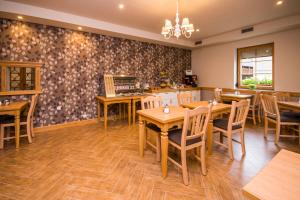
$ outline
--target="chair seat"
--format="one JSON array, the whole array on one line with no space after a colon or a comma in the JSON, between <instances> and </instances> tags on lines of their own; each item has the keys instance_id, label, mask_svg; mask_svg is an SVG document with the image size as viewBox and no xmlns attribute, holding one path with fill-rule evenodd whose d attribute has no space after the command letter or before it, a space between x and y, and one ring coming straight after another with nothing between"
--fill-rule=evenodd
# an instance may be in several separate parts
<instances>
[{"instance_id":1,"label":"chair seat","mask_svg":"<svg viewBox=\"0 0 300 200\"><path fill-rule=\"evenodd\" d=\"M154 124L152 123L148 123L147 122L146 127L156 132L161 132L161 129Z\"/></svg>"},{"instance_id":2,"label":"chair seat","mask_svg":"<svg viewBox=\"0 0 300 200\"><path fill-rule=\"evenodd\" d=\"M216 127L221 128L219 129L227 130L228 126L228 119L226 118L221 118L219 119L215 119L213 122L213 126ZM242 128L242 126L240 125L236 125L232 127L232 130L234 130Z\"/></svg>"},{"instance_id":3,"label":"chair seat","mask_svg":"<svg viewBox=\"0 0 300 200\"><path fill-rule=\"evenodd\" d=\"M284 113L280 113L280 120L281 122L285 122L300 123L300 114L295 112L282 112ZM274 116L266 116L271 119L276 120L276 117Z\"/></svg>"},{"instance_id":4,"label":"chair seat","mask_svg":"<svg viewBox=\"0 0 300 200\"><path fill-rule=\"evenodd\" d=\"M15 117L11 115L1 115L0 118L0 124L7 124L14 123L15 121ZM27 117L25 116L21 116L20 120L21 122L25 122L27 121Z\"/></svg>"},{"instance_id":5,"label":"chair seat","mask_svg":"<svg viewBox=\"0 0 300 200\"><path fill-rule=\"evenodd\" d=\"M182 133L182 129L174 129L176 130L172 130L168 131L168 134L169 140L175 143L180 146L181 144ZM201 142L201 137L199 137L197 138L192 139L185 141L187 142L186 145L188 146L196 143ZM191 133L189 130L187 134L189 136Z\"/></svg>"}]
</instances>

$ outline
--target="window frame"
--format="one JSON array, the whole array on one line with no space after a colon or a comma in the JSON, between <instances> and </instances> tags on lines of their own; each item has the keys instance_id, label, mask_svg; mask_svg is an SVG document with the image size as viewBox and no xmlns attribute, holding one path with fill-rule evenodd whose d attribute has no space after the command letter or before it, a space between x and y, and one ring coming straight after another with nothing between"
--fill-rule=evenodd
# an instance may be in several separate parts
<instances>
[{"instance_id":1,"label":"window frame","mask_svg":"<svg viewBox=\"0 0 300 200\"><path fill-rule=\"evenodd\" d=\"M267 47L272 47L272 85L270 86L266 86L258 85L257 84L256 89L270 90L274 90L275 80L275 75L274 56L275 58L274 49L274 42L270 43L264 44L252 46L239 48L237 50L237 87L241 89L248 89L250 88L246 86L241 84L241 78L240 57L240 52L244 50L248 50L260 48Z\"/></svg>"},{"instance_id":2,"label":"window frame","mask_svg":"<svg viewBox=\"0 0 300 200\"><path fill-rule=\"evenodd\" d=\"M33 94L37 94L41 93L40 74L40 69L42 65L42 63L30 62L7 61L0 61L1 73L1 87L0 94L1 96L8 95L22 95ZM33 90L19 90L9 91L7 85L7 75L8 71L7 69L8 67L12 67L29 68L34 68L35 70L35 76L34 81L35 89Z\"/></svg>"}]
</instances>

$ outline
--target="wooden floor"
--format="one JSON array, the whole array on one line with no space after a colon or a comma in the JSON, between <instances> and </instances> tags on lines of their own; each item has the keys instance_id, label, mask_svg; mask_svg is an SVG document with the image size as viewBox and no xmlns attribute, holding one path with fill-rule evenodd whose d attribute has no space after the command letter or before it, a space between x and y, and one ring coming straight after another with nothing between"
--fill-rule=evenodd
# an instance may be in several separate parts
<instances>
[{"instance_id":1,"label":"wooden floor","mask_svg":"<svg viewBox=\"0 0 300 200\"><path fill-rule=\"evenodd\" d=\"M32 144L28 144L26 140L22 139L19 151L14 149L14 143L5 143L5 149L0 151L0 199L10 199L17 200L26 199L30 200L49 199L62 199L75 200L84 199L88 200L99 199L129 200L139 199L168 200L175 199L186 200L191 199L195 200L204 199L244 199L241 188L282 148L300 152L297 140L289 139L280 142L279 148L274 145L274 135L270 134L268 140L263 139L262 129L248 125L246 132L246 143L247 155L242 159L239 146L235 146L235 154L236 160L230 161L227 151L221 147L214 147L213 155L207 158L208 176L202 176L199 163L191 156L188 161L190 185L186 186L182 184L181 173L176 167L169 163L169 176L165 179L161 178L160 164L155 161L155 154L147 148L144 159L138 156L138 126L127 127L126 122L112 122L107 132L98 124L66 128L54 131L44 132L37 135Z\"/></svg>"}]
</instances>

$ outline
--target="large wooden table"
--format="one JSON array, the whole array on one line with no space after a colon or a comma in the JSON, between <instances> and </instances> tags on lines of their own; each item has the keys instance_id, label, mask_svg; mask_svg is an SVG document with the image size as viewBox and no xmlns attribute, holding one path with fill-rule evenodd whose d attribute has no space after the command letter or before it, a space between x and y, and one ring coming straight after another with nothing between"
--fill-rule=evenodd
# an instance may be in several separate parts
<instances>
[{"instance_id":1,"label":"large wooden table","mask_svg":"<svg viewBox=\"0 0 300 200\"><path fill-rule=\"evenodd\" d=\"M101 108L101 104L103 104L104 114L104 128L107 129L108 106L114 104L127 104L128 116L128 124L130 127L131 123L131 108L133 108L133 112L132 110L133 116L133 123L135 123L136 106L136 102L141 101L141 98L146 97L143 95L140 95L136 96L127 96L113 97L97 96L96 98L98 102L98 120L100 121ZM119 113L121 110L122 109L119 109ZM134 104L131 106L132 102Z\"/></svg>"},{"instance_id":2,"label":"large wooden table","mask_svg":"<svg viewBox=\"0 0 300 200\"><path fill-rule=\"evenodd\" d=\"M221 94L221 98L223 102L225 100L230 101L239 101L245 99L250 99L254 96L250 94L243 94L227 93L223 93L225 94Z\"/></svg>"},{"instance_id":3,"label":"large wooden table","mask_svg":"<svg viewBox=\"0 0 300 200\"><path fill-rule=\"evenodd\" d=\"M300 154L285 150L281 150L267 165L267 166L262 169L247 185L243 187L243 193L250 199L276 200L284 200L282 199L291 200L300 200Z\"/></svg>"},{"instance_id":4,"label":"large wooden table","mask_svg":"<svg viewBox=\"0 0 300 200\"><path fill-rule=\"evenodd\" d=\"M1 105L0 108L0 115L13 115L15 118L15 138L16 148L19 148L20 138L20 114L22 110L29 102L27 101L22 101L18 102L13 102L8 105Z\"/></svg>"},{"instance_id":5,"label":"large wooden table","mask_svg":"<svg viewBox=\"0 0 300 200\"><path fill-rule=\"evenodd\" d=\"M283 101L278 101L279 107L284 109L291 110L299 111L300 113L300 104L299 102Z\"/></svg>"},{"instance_id":6,"label":"large wooden table","mask_svg":"<svg viewBox=\"0 0 300 200\"><path fill-rule=\"evenodd\" d=\"M207 142L208 154L212 154L213 138L213 119L216 117L226 113L230 112L231 107L232 106L228 104L218 103L212 107L212 116L210 120L208 125L207 138ZM208 106L208 102L206 101L198 101L200 102L195 102L187 104L183 104L182 106L186 108L193 109L200 106Z\"/></svg>"}]
</instances>

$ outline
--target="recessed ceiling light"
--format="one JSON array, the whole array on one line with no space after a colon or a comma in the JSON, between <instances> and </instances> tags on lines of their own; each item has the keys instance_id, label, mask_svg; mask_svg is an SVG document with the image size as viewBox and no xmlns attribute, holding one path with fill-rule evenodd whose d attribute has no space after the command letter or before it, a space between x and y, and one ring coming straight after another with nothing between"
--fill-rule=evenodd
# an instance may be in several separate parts
<instances>
[{"instance_id":1,"label":"recessed ceiling light","mask_svg":"<svg viewBox=\"0 0 300 200\"><path fill-rule=\"evenodd\" d=\"M199 32L200 30L201 29L196 29L196 32Z\"/></svg>"},{"instance_id":2,"label":"recessed ceiling light","mask_svg":"<svg viewBox=\"0 0 300 200\"><path fill-rule=\"evenodd\" d=\"M79 25L78 30L82 30L82 26L81 28Z\"/></svg>"},{"instance_id":3,"label":"recessed ceiling light","mask_svg":"<svg viewBox=\"0 0 300 200\"><path fill-rule=\"evenodd\" d=\"M21 16L17 16L17 18L21 20L22 19L24 18Z\"/></svg>"},{"instance_id":4,"label":"recessed ceiling light","mask_svg":"<svg viewBox=\"0 0 300 200\"><path fill-rule=\"evenodd\" d=\"M120 4L118 5L119 9L124 9L124 4Z\"/></svg>"},{"instance_id":5,"label":"recessed ceiling light","mask_svg":"<svg viewBox=\"0 0 300 200\"><path fill-rule=\"evenodd\" d=\"M276 2L276 5L282 5L284 3L282 2L284 1L280 0Z\"/></svg>"}]
</instances>

